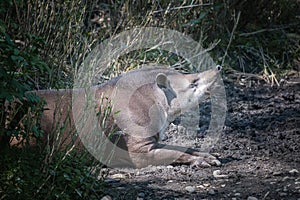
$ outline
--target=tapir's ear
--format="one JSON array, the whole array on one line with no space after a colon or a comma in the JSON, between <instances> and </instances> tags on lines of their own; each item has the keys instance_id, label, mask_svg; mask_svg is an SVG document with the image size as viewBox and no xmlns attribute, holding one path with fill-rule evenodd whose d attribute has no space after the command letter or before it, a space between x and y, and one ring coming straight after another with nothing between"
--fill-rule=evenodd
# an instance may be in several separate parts
<instances>
[{"instance_id":1,"label":"tapir's ear","mask_svg":"<svg viewBox=\"0 0 300 200\"><path fill-rule=\"evenodd\" d=\"M162 89L163 88L170 88L170 84L168 79L166 75L162 73L159 73L156 77L156 82L158 86L158 87Z\"/></svg>"},{"instance_id":2,"label":"tapir's ear","mask_svg":"<svg viewBox=\"0 0 300 200\"><path fill-rule=\"evenodd\" d=\"M175 92L172 88L170 84L170 82L166 75L162 73L159 73L156 77L156 83L159 88L163 91L166 97L168 104L171 105L171 101L178 96L176 94Z\"/></svg>"}]
</instances>

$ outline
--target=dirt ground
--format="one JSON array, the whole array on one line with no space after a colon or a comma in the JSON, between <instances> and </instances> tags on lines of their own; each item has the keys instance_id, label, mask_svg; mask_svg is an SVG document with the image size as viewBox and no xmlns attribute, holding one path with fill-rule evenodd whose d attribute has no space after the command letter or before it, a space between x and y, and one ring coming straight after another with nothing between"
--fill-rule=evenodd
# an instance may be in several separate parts
<instances>
[{"instance_id":1,"label":"dirt ground","mask_svg":"<svg viewBox=\"0 0 300 200\"><path fill-rule=\"evenodd\" d=\"M226 116L225 127L220 139L211 151L219 154L219 159L222 163L222 167L200 168L193 168L184 165L172 166L151 166L141 169L111 169L106 180L105 192L108 196L102 199L133 199L137 200L148 199L244 199L252 200L259 199L293 199L300 200L300 84L299 77L290 77L280 82L280 86L272 86L257 79L250 78L248 79L224 79L226 90L228 111ZM174 128L183 131L182 142L195 148L199 147L195 140L205 137L206 120L209 120L210 101L208 100L200 105L200 112L205 114L201 115L201 125L197 133L192 137L186 133L181 125L172 125L167 135L170 141Z\"/></svg>"}]
</instances>

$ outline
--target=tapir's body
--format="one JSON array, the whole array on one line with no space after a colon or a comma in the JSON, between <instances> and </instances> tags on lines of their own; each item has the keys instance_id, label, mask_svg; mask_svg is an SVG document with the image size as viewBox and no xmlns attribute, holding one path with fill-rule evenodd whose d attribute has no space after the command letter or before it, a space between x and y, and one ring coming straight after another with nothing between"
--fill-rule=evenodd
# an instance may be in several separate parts
<instances>
[{"instance_id":1,"label":"tapir's body","mask_svg":"<svg viewBox=\"0 0 300 200\"><path fill-rule=\"evenodd\" d=\"M158 143L159 139L163 133L168 124L184 111L188 108L198 105L198 101L204 94L217 80L220 67L197 74L183 74L169 68L155 68L146 68L132 71L112 79L106 83L97 86L93 86L90 90L94 103L91 111L84 106L89 101L85 90L81 89L71 90L45 90L35 91L35 93L47 102L41 121L41 125L46 135L50 135L59 130L55 127L66 125L62 134L66 135L77 130L81 136L90 132L97 130L102 131L108 134L110 125L100 128L104 118L94 120L99 113L103 112L105 107L112 106L111 115L106 120L108 124L114 124L123 132L122 136L119 140L119 147L124 150L115 153L116 158L111 165L128 165L139 168L149 165L162 165L176 162L200 166L219 165L220 163L216 158L211 155L182 147L163 145ZM82 140L85 146L90 141L95 139ZM67 135L62 138L69 138L67 141L72 137ZM83 117L85 113L92 114ZM83 125L76 126L83 121ZM128 155L122 155L126 151ZM127 160L122 163L121 160Z\"/></svg>"}]
</instances>

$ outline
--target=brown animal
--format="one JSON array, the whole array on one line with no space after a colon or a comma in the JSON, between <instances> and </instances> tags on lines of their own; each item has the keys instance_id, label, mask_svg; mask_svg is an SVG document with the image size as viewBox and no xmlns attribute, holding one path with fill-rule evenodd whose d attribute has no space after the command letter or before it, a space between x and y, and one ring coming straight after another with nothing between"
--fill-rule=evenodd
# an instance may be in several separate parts
<instances>
[{"instance_id":1,"label":"brown animal","mask_svg":"<svg viewBox=\"0 0 300 200\"><path fill-rule=\"evenodd\" d=\"M215 83L219 76L220 66L216 68L195 74L182 74L170 68L165 68L157 67L134 70L112 79L106 83L91 88L89 92L83 89L69 90L45 90L35 91L36 94L44 99L47 104L41 121L41 125L46 135L50 135L54 132L61 132L68 143L73 138L68 133L77 131L81 139L81 142L94 156L110 166L129 166L139 168L151 165L164 165L174 163L180 163L203 167L222 164L215 157L207 153L202 153L195 150L183 147L173 146L160 144L159 141L163 136L165 128L178 116L187 109L198 105L200 99L211 86ZM107 140L107 136L113 127L118 127L122 132ZM107 123L104 126L103 113L106 107L110 107L110 117L106 118ZM113 151L114 153L113 157L106 156ZM92 102L88 108L89 97ZM106 141L105 145L100 145L102 141ZM113 123L116 126L109 126Z\"/></svg>"}]
</instances>

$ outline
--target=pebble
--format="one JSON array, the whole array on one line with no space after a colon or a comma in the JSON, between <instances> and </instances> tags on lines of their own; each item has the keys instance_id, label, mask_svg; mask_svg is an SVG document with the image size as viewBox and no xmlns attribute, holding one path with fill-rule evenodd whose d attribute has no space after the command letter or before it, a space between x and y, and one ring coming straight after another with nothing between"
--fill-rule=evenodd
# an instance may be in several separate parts
<instances>
[{"instance_id":1,"label":"pebble","mask_svg":"<svg viewBox=\"0 0 300 200\"><path fill-rule=\"evenodd\" d=\"M283 173L279 171L277 172L273 172L273 176L279 176Z\"/></svg>"},{"instance_id":2,"label":"pebble","mask_svg":"<svg viewBox=\"0 0 300 200\"><path fill-rule=\"evenodd\" d=\"M234 196L241 196L241 193L235 193Z\"/></svg>"},{"instance_id":3,"label":"pebble","mask_svg":"<svg viewBox=\"0 0 300 200\"><path fill-rule=\"evenodd\" d=\"M297 169L293 169L289 171L290 174L294 176L300 173L299 172Z\"/></svg>"},{"instance_id":4,"label":"pebble","mask_svg":"<svg viewBox=\"0 0 300 200\"><path fill-rule=\"evenodd\" d=\"M115 174L111 176L111 178L116 179L125 179L126 177L126 175L122 174Z\"/></svg>"},{"instance_id":5,"label":"pebble","mask_svg":"<svg viewBox=\"0 0 300 200\"><path fill-rule=\"evenodd\" d=\"M202 185L199 185L195 187L203 189L206 187Z\"/></svg>"},{"instance_id":6,"label":"pebble","mask_svg":"<svg viewBox=\"0 0 300 200\"><path fill-rule=\"evenodd\" d=\"M203 186L205 187L209 187L211 185L207 183L204 183Z\"/></svg>"},{"instance_id":7,"label":"pebble","mask_svg":"<svg viewBox=\"0 0 300 200\"><path fill-rule=\"evenodd\" d=\"M112 198L108 195L107 195L103 197L102 196L101 200L112 200Z\"/></svg>"},{"instance_id":8,"label":"pebble","mask_svg":"<svg viewBox=\"0 0 300 200\"><path fill-rule=\"evenodd\" d=\"M291 178L287 176L286 176L281 180L284 181L289 180Z\"/></svg>"},{"instance_id":9,"label":"pebble","mask_svg":"<svg viewBox=\"0 0 300 200\"><path fill-rule=\"evenodd\" d=\"M278 194L280 195L278 196L282 197L287 196L287 193L282 192Z\"/></svg>"},{"instance_id":10,"label":"pebble","mask_svg":"<svg viewBox=\"0 0 300 200\"><path fill-rule=\"evenodd\" d=\"M215 191L213 189L209 189L208 194L211 195L215 195Z\"/></svg>"},{"instance_id":11,"label":"pebble","mask_svg":"<svg viewBox=\"0 0 300 200\"><path fill-rule=\"evenodd\" d=\"M228 175L221 174L221 171L220 170L216 170L214 171L213 172L213 176L216 178L228 178Z\"/></svg>"},{"instance_id":12,"label":"pebble","mask_svg":"<svg viewBox=\"0 0 300 200\"><path fill-rule=\"evenodd\" d=\"M186 186L185 189L186 190L191 193L195 192L195 187L191 186Z\"/></svg>"},{"instance_id":13,"label":"pebble","mask_svg":"<svg viewBox=\"0 0 300 200\"><path fill-rule=\"evenodd\" d=\"M250 196L246 199L249 200L259 200L255 197Z\"/></svg>"}]
</instances>

